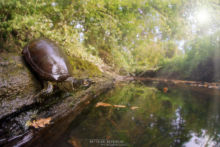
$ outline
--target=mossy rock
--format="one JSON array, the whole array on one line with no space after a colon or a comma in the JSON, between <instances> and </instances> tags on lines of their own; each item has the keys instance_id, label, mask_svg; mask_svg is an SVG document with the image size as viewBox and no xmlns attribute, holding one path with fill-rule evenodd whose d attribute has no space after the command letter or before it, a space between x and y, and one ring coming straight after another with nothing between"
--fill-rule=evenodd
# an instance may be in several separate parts
<instances>
[{"instance_id":1,"label":"mossy rock","mask_svg":"<svg viewBox=\"0 0 220 147\"><path fill-rule=\"evenodd\" d=\"M68 57L69 59L69 61L72 67L72 70L73 76L78 77L87 77L102 76L102 73L97 66L92 63L77 57Z\"/></svg>"}]
</instances>

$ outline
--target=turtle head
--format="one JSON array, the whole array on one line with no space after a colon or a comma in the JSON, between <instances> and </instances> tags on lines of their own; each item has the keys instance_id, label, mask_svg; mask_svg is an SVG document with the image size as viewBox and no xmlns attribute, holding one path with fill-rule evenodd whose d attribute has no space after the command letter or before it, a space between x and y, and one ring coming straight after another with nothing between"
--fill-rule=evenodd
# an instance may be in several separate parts
<instances>
[{"instance_id":1,"label":"turtle head","mask_svg":"<svg viewBox=\"0 0 220 147\"><path fill-rule=\"evenodd\" d=\"M68 86L71 87L72 90L80 88L86 88L90 87L90 85L94 83L93 81L88 78L82 79L78 79L71 77L67 78L66 81L72 86Z\"/></svg>"},{"instance_id":2,"label":"turtle head","mask_svg":"<svg viewBox=\"0 0 220 147\"><path fill-rule=\"evenodd\" d=\"M90 87L91 85L95 83L95 82L88 78L84 78L86 79L81 79L81 87L86 88Z\"/></svg>"}]
</instances>

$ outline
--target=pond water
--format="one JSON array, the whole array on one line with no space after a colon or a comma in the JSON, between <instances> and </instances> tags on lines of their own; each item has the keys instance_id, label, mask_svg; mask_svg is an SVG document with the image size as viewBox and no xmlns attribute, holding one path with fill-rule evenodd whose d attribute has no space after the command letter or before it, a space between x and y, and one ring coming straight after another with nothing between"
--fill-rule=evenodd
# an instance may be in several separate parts
<instances>
[{"instance_id":1,"label":"pond water","mask_svg":"<svg viewBox=\"0 0 220 147\"><path fill-rule=\"evenodd\" d=\"M169 147L184 146L188 147L205 146L220 146L220 106L219 108L220 98L218 95L196 91L190 88L174 87L167 85L163 85L143 83L131 83L127 84L119 84L112 90L101 97L93 104L89 111L85 112L72 123L67 131L54 143L58 146L94 147L99 146L124 146L139 147L156 146Z\"/></svg>"}]
</instances>

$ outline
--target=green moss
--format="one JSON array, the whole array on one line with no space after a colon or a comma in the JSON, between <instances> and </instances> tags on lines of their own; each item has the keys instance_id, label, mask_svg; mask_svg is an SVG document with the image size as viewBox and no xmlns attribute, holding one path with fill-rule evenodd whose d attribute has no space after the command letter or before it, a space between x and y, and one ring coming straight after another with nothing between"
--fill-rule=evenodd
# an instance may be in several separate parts
<instances>
[{"instance_id":1,"label":"green moss","mask_svg":"<svg viewBox=\"0 0 220 147\"><path fill-rule=\"evenodd\" d=\"M46 3L47 5L42 4L42 7L40 4L36 6L34 5L29 5L29 3L24 2L21 6L22 8L18 7L16 2L8 3L4 2L6 3L2 3L4 13L0 14L0 20L3 19L5 25L0 24L0 47L6 52L11 52L20 55L23 48L26 44L32 40L37 38L42 37L48 38L52 40L66 52L68 56L73 58L68 58L72 66L74 76L79 77L98 76L102 74L98 68L95 64L102 64L102 60L99 57L91 55L86 49L82 42L79 41L80 39L78 31L71 25L67 24L67 23L56 18L59 22L54 21L49 14L47 15L40 12L47 11L49 8L52 14L53 11L57 12L64 9L56 9L50 6L50 2ZM33 8L35 9L39 9L39 11L35 11L34 13L31 11L24 12L23 7L29 10ZM12 11L9 6L16 7ZM8 15L11 15L11 17L7 18ZM59 12L60 16L63 13ZM30 4L34 4L33 1ZM1 1L0 4L1 7Z\"/></svg>"},{"instance_id":2,"label":"green moss","mask_svg":"<svg viewBox=\"0 0 220 147\"><path fill-rule=\"evenodd\" d=\"M69 60L72 67L72 71L73 75L78 77L83 76L91 76L89 77L96 76L101 76L102 74L102 73L98 68L97 66L92 63L85 60L83 60L77 57L69 57Z\"/></svg>"}]
</instances>

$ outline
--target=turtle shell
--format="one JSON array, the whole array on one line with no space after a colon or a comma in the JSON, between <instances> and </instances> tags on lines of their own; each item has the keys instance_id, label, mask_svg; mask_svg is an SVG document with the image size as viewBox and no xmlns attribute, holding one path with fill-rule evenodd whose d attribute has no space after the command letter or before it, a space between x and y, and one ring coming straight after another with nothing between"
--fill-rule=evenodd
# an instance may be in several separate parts
<instances>
[{"instance_id":1,"label":"turtle shell","mask_svg":"<svg viewBox=\"0 0 220 147\"><path fill-rule=\"evenodd\" d=\"M51 40L43 38L41 38L31 42L27 45L23 49L22 53L26 61L31 67L40 77L41 79L49 81L62 81L67 79L71 75L70 71L70 67L66 57L62 50L54 43Z\"/></svg>"}]
</instances>

